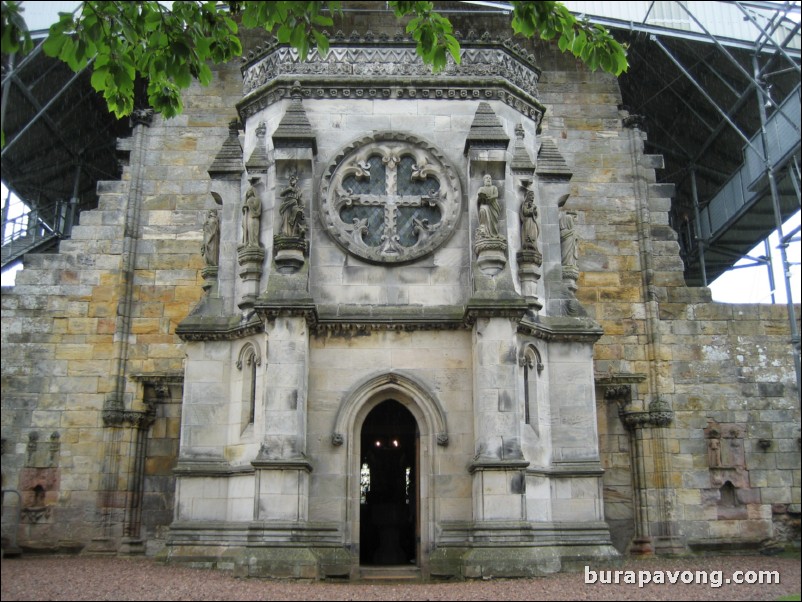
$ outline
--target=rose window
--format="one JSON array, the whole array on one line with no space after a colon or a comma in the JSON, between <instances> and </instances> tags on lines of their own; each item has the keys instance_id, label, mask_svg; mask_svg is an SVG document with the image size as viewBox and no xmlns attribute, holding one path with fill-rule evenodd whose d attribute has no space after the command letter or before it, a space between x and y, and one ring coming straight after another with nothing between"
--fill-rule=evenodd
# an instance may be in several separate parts
<instances>
[{"instance_id":1,"label":"rose window","mask_svg":"<svg viewBox=\"0 0 802 602\"><path fill-rule=\"evenodd\" d=\"M323 180L322 201L322 217L330 233L340 246L354 255L373 262L392 263L411 261L430 253L449 238L459 217L460 203L459 183L453 171L432 148L408 136L403 139L387 135L364 140L346 149L329 168Z\"/></svg>"}]
</instances>

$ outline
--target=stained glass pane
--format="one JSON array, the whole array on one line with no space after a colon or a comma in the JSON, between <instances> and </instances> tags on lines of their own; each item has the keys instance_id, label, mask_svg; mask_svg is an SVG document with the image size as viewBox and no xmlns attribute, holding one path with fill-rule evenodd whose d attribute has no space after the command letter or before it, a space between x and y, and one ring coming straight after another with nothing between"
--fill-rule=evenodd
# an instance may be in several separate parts
<instances>
[{"instance_id":1,"label":"stained glass pane","mask_svg":"<svg viewBox=\"0 0 802 602\"><path fill-rule=\"evenodd\" d=\"M344 207L340 212L340 216L343 222L349 227L353 227L355 223L354 220L360 222L366 219L367 231L363 233L362 238L363 242L368 246L373 247L378 246L381 242L381 238L384 232L384 210L382 207L353 205Z\"/></svg>"},{"instance_id":2,"label":"stained glass pane","mask_svg":"<svg viewBox=\"0 0 802 602\"><path fill-rule=\"evenodd\" d=\"M386 168L380 156L374 155L369 158L368 162L370 166L370 178L356 178L353 174L343 178L343 188L346 190L351 190L353 194L358 195L363 194L378 195L382 195L386 194Z\"/></svg>"},{"instance_id":3,"label":"stained glass pane","mask_svg":"<svg viewBox=\"0 0 802 602\"><path fill-rule=\"evenodd\" d=\"M424 206L422 207L402 207L398 208L397 219L397 227L400 243L406 247L414 245L418 240L419 235L417 230L422 229L430 228L436 225L441 219L440 213L437 207ZM420 234L425 236L425 232Z\"/></svg>"},{"instance_id":4,"label":"stained glass pane","mask_svg":"<svg viewBox=\"0 0 802 602\"><path fill-rule=\"evenodd\" d=\"M429 176L422 180L418 179L413 179L412 175L416 167L414 158L408 155L401 158L398 168L398 194L402 195L425 196L429 196L439 189L440 186L438 180L431 176Z\"/></svg>"}]
</instances>

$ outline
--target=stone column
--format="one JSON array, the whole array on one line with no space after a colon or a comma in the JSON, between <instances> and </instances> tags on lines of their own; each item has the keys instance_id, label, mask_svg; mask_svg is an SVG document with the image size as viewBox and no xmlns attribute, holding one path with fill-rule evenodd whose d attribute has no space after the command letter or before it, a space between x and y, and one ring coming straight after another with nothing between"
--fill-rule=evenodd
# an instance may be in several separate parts
<instances>
[{"instance_id":1,"label":"stone column","mask_svg":"<svg viewBox=\"0 0 802 602\"><path fill-rule=\"evenodd\" d=\"M521 448L521 422L516 384L518 370L515 340L517 318L493 317L479 317L474 326L473 344L475 457L469 469L473 475L473 493L474 517L475 521L525 520L525 468L529 463L524 460Z\"/></svg>"},{"instance_id":2,"label":"stone column","mask_svg":"<svg viewBox=\"0 0 802 602\"><path fill-rule=\"evenodd\" d=\"M257 520L305 521L307 517L310 464L306 456L307 389L309 366L309 332L304 316L278 315L268 325L269 346L265 379L271 384L266 389L263 420L264 428L263 441L258 456L252 463L257 470L257 482L255 516Z\"/></svg>"}]
</instances>

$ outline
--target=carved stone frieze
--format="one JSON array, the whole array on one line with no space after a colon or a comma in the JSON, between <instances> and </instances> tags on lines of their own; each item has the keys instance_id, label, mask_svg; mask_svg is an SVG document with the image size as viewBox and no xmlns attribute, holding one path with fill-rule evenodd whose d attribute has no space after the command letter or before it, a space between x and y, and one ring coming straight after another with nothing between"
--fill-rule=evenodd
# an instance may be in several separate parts
<instances>
[{"instance_id":1,"label":"carved stone frieze","mask_svg":"<svg viewBox=\"0 0 802 602\"><path fill-rule=\"evenodd\" d=\"M396 40L390 44L361 37L353 38L341 41L334 39L328 53L323 57L315 49L302 61L294 49L270 43L251 57L242 68L245 100L240 105L241 114L246 118L277 101L290 96L294 88L303 98L422 98L460 100L500 100L512 106L539 123L545 109L539 101L537 87L540 71L534 66L533 57L516 49L514 45L500 40L466 41L461 50L461 64L449 63L441 73L433 74L430 67L422 62L416 52L414 43L400 47Z\"/></svg>"},{"instance_id":2,"label":"carved stone frieze","mask_svg":"<svg viewBox=\"0 0 802 602\"><path fill-rule=\"evenodd\" d=\"M155 419L154 413L149 411L119 410L112 409L108 410L104 410L102 414L105 426L119 426L128 425L138 429L145 429L149 427Z\"/></svg>"},{"instance_id":3,"label":"carved stone frieze","mask_svg":"<svg viewBox=\"0 0 802 602\"><path fill-rule=\"evenodd\" d=\"M658 399L650 402L648 411L627 411L628 403L623 403L619 405L619 416L622 422L627 429L631 429L649 427L663 427L668 426L672 423L674 414L667 402Z\"/></svg>"}]
</instances>

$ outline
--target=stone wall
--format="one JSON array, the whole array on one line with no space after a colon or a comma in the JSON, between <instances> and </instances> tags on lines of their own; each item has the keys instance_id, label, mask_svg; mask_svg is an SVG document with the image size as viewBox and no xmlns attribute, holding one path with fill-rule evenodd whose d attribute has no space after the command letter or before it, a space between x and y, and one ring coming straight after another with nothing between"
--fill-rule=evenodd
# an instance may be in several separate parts
<instances>
[{"instance_id":1,"label":"stone wall","mask_svg":"<svg viewBox=\"0 0 802 602\"><path fill-rule=\"evenodd\" d=\"M685 289L676 236L667 223L672 189L656 182L661 157L643 154L645 134L629 124L614 78L587 70L549 45L532 47L543 70L538 93L547 110L538 140L551 139L571 170L569 207L578 212L579 256L578 301L605 332L594 348L598 432L604 476L605 515L619 550L649 536L695 547L737 544L756 545L792 536L800 505L799 409L785 308L713 304L706 289ZM226 137L243 89L238 64L217 69L211 87L190 89L182 117L140 126L119 148L132 159L118 180L99 184L100 207L84 214L57 255L29 255L13 289L2 289L2 387L3 489L21 489L24 509L20 539L26 546L68 549L106 546L116 539L146 537L150 553L157 550L171 520L184 361L193 344L183 345L174 330L202 297L201 231L207 209L215 207L207 171ZM332 445L326 414L347 386L317 372L320 362L354 379L353 363L367 376L373 366L426 371L427 357L450 366L426 378L446 397L452 446L443 457L455 471L474 428L459 402L470 378L464 331L427 336L410 345L405 334L381 333L365 337L311 337L309 390L320 405L309 410L308 451L316 456ZM312 293L319 304L363 300L377 304L431 303L433 289L443 303L459 303L468 295L467 219L460 224L441 263L399 270L392 281L376 266L344 265L341 254L326 251L327 239L313 220ZM345 116L336 103L306 104L312 126L329 134L320 140L322 154L332 153L366 130L401 130L449 141L444 150L452 163L462 165L464 140L448 133L468 130L476 108L473 102L422 102L397 104L389 100L365 101L361 116ZM470 477L434 479L432 514L469 519ZM310 492L309 518L332 520L342 509L327 498L342 475L322 462L321 475ZM547 515L542 502L550 498L539 475L529 474L529 513ZM131 515L137 475L144 475L143 516ZM540 412L550 421L541 434L564 427L544 399ZM3 537L13 528L13 496L4 499ZM511 127L517 119L513 108L497 103L494 109ZM649 412L667 406L671 424L663 424ZM559 493L566 501L581 496L582 483ZM559 286L559 274L546 274L540 289ZM527 122L527 144L535 151L535 128ZM309 185L306 200L315 208L318 187ZM517 233L517 216L507 213L509 235ZM275 130L284 105L265 121ZM349 27L367 27L366 16L355 16ZM248 130L242 138L249 147L255 134ZM525 443L536 457L536 439ZM231 448L234 460L246 451ZM233 430L240 415L225 423ZM265 198L275 196L275 180Z\"/></svg>"}]
</instances>

